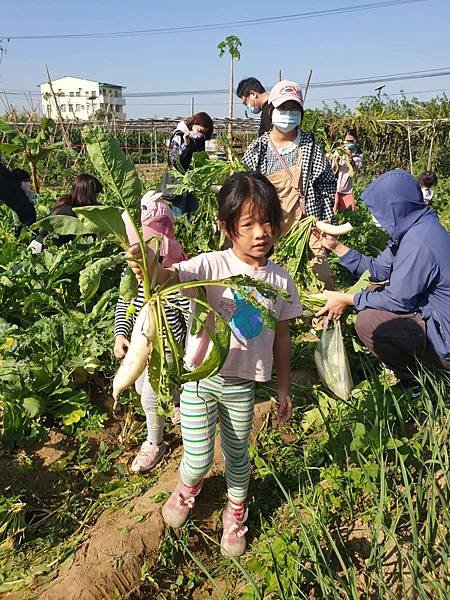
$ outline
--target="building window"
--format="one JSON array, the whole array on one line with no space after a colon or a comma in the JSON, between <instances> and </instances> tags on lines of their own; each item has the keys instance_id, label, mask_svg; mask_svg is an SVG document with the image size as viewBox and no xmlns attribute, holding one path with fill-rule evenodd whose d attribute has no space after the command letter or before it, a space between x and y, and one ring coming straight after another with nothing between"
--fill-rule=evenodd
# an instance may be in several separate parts
<instances>
[{"instance_id":1,"label":"building window","mask_svg":"<svg viewBox=\"0 0 450 600\"><path fill-rule=\"evenodd\" d=\"M60 107L61 112L66 112L66 105L64 104L63 103Z\"/></svg>"},{"instance_id":2,"label":"building window","mask_svg":"<svg viewBox=\"0 0 450 600\"><path fill-rule=\"evenodd\" d=\"M115 90L115 97L118 97L118 90Z\"/></svg>"},{"instance_id":3,"label":"building window","mask_svg":"<svg viewBox=\"0 0 450 600\"><path fill-rule=\"evenodd\" d=\"M77 91L75 95L78 97L80 96L80 91Z\"/></svg>"},{"instance_id":4,"label":"building window","mask_svg":"<svg viewBox=\"0 0 450 600\"><path fill-rule=\"evenodd\" d=\"M68 107L69 112L73 112L73 104L69 104Z\"/></svg>"},{"instance_id":5,"label":"building window","mask_svg":"<svg viewBox=\"0 0 450 600\"><path fill-rule=\"evenodd\" d=\"M75 111L78 112L82 110L82 106L80 104L76 104Z\"/></svg>"},{"instance_id":6,"label":"building window","mask_svg":"<svg viewBox=\"0 0 450 600\"><path fill-rule=\"evenodd\" d=\"M91 91L91 96L96 97L96 91Z\"/></svg>"},{"instance_id":7,"label":"building window","mask_svg":"<svg viewBox=\"0 0 450 600\"><path fill-rule=\"evenodd\" d=\"M74 92L72 90L70 93L69 91L69 96L72 97L74 96Z\"/></svg>"}]
</instances>

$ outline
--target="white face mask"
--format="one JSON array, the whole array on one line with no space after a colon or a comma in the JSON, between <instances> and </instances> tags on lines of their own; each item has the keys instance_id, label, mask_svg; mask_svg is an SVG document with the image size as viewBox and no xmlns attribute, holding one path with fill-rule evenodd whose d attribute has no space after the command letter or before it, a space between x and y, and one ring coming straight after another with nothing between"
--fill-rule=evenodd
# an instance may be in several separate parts
<instances>
[{"instance_id":1,"label":"white face mask","mask_svg":"<svg viewBox=\"0 0 450 600\"><path fill-rule=\"evenodd\" d=\"M295 111L281 110L274 108L272 115L272 122L274 126L278 129L283 132L287 132L291 131L300 125L301 119L301 111Z\"/></svg>"},{"instance_id":2,"label":"white face mask","mask_svg":"<svg viewBox=\"0 0 450 600\"><path fill-rule=\"evenodd\" d=\"M189 134L189 136L193 139L200 139L204 137L204 136L202 133L195 129L192 129Z\"/></svg>"}]
</instances>

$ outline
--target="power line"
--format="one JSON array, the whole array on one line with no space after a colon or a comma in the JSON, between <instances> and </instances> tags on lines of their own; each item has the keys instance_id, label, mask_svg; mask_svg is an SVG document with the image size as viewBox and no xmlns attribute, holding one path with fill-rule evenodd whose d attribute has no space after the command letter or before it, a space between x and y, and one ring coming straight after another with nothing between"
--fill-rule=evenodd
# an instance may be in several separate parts
<instances>
[{"instance_id":1,"label":"power line","mask_svg":"<svg viewBox=\"0 0 450 600\"><path fill-rule=\"evenodd\" d=\"M387 0L379 2L374 2L351 6L345 6L336 8L283 15L271 17L196 25L139 30L108 32L98 32L74 34L17 35L2 35L2 37L8 40L40 40L61 39L102 38L128 37L145 35L149 36L179 33L185 33L227 28L228 27L242 27L273 23L316 18L333 15L339 15L357 12L361 12L401 5L407 5L420 2L427 2L431 0Z\"/></svg>"},{"instance_id":2,"label":"power line","mask_svg":"<svg viewBox=\"0 0 450 600\"><path fill-rule=\"evenodd\" d=\"M416 94L446 92L450 91L450 88L439 88L437 89L433 89L409 91L403 91L399 93L386 93L386 97L396 97L407 96ZM374 94L370 95L339 96L335 96L324 98L309 98L308 102L322 102L338 100L347 100L360 99L366 97L374 96ZM130 102L126 105L130 107L143 106L186 106L191 103L187 101L186 102L172 103L151 103ZM21 97L27 95L27 92L21 91L0 90L0 94L4 94L8 96ZM228 106L228 102L208 102L208 106ZM39 92L32 92L34 99L39 99Z\"/></svg>"},{"instance_id":3,"label":"power line","mask_svg":"<svg viewBox=\"0 0 450 600\"><path fill-rule=\"evenodd\" d=\"M406 72L367 78L359 78L311 83L310 88L323 88L338 87L376 83L383 81L399 81L413 79L431 78L450 75L450 68L440 68L418 71ZM168 97L171 96L192 96L228 94L229 90L225 88L220 89L198 90L187 90L181 91L177 90L158 92L130 92L123 95L126 98ZM11 95L28 95L32 97L40 97L40 92L32 90L3 89L0 93ZM346 97L350 99L355 97Z\"/></svg>"},{"instance_id":4,"label":"power line","mask_svg":"<svg viewBox=\"0 0 450 600\"><path fill-rule=\"evenodd\" d=\"M323 88L347 86L377 83L383 81L397 81L435 77L450 75L450 68L437 69L418 71L398 73L367 78L359 78L319 82L310 84L310 88ZM128 98L180 96L188 95L192 96L205 95L227 94L230 92L226 87L221 89L197 90L174 91L154 92L129 92L123 95Z\"/></svg>"}]
</instances>

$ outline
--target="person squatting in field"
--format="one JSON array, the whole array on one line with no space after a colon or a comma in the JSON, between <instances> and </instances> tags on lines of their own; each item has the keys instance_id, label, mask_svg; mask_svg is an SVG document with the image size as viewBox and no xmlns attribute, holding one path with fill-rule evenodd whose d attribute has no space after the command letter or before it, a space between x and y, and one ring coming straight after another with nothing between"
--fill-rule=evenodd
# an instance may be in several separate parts
<instances>
[{"instance_id":1,"label":"person squatting in field","mask_svg":"<svg viewBox=\"0 0 450 600\"><path fill-rule=\"evenodd\" d=\"M320 240L323 245L340 257L340 264L357 276L369 269L373 282L386 282L375 288L352 295L336 292L327 292L328 302L318 315L328 314L331 319L339 318L348 306L354 306L358 312L355 328L360 339L371 352L393 370L400 380L407 381L412 380L418 359L450 371L450 235L440 223L434 210L424 204L420 186L415 178L407 172L399 169L384 174L371 183L362 194L362 199L368 209L390 236L390 240L385 250L376 258L367 257L345 246L334 237L323 234Z\"/></svg>"},{"instance_id":2,"label":"person squatting in field","mask_svg":"<svg viewBox=\"0 0 450 600\"><path fill-rule=\"evenodd\" d=\"M302 131L300 127L303 116L303 97L299 85L291 81L283 80L276 84L269 94L269 110L272 122L270 131L253 141L247 149L242 160L248 168L264 174L274 185L280 199L283 212L281 233L285 234L303 216L315 216L318 220L333 222L333 212L336 190L336 179L329 161L323 152L317 145L313 136ZM324 283L325 289L334 290L334 276L327 262L326 251L315 237L311 237L310 246L313 253L311 267L316 277Z\"/></svg>"},{"instance_id":3,"label":"person squatting in field","mask_svg":"<svg viewBox=\"0 0 450 600\"><path fill-rule=\"evenodd\" d=\"M228 500L223 516L222 550L225 554L239 556L245 552L246 546L247 495L250 473L248 446L253 417L255 382L270 381L273 361L276 365L280 420L285 421L290 419L292 408L290 386L290 343L289 320L301 316L302 310L294 282L286 271L265 257L279 234L282 216L280 203L274 186L260 173L237 173L226 181L218 194L218 216L221 228L232 244L228 250L205 253L186 261L174 265L175 272L168 271L161 265L154 265L154 253L149 250L148 262L158 269L157 274L159 283L200 280L215 280L243 274L270 284L275 288L287 290L291 297L290 302L279 297L273 301L263 297L254 289L255 297L275 313L278 324L275 332L264 325L260 312L230 288L207 286L206 290L208 303L226 319L232 330L229 354L219 373L211 378L184 384L181 395L181 424L184 452L180 467L180 481L162 509L163 519L172 527L180 527L187 519L196 497L200 493L203 480L213 463L216 421L220 422L222 451L224 455ZM210 344L208 335L193 336L188 328L185 362L189 370L201 364L207 355ZM140 256L139 246L133 246L128 253L130 267L139 275L139 265L132 259ZM214 328L214 316L209 314L208 325Z\"/></svg>"},{"instance_id":4,"label":"person squatting in field","mask_svg":"<svg viewBox=\"0 0 450 600\"><path fill-rule=\"evenodd\" d=\"M210 116L204 112L199 112L179 123L169 142L168 157L168 167L179 170L183 173L187 171L190 167L194 152L200 152L205 150L205 140L210 140L213 132L213 122ZM174 197L171 201L173 214L179 216L183 214L195 212L198 206L198 201L193 193L188 192L182 195Z\"/></svg>"},{"instance_id":5,"label":"person squatting in field","mask_svg":"<svg viewBox=\"0 0 450 600\"><path fill-rule=\"evenodd\" d=\"M174 217L171 210L161 199L162 194L149 191L143 197L141 201L141 217L142 233L145 241L156 236L161 240L159 248L160 259L164 268L171 268L173 264L188 259L174 235ZM157 414L157 391L153 390L149 381L147 368L135 383L136 391L141 395L141 402L146 418L147 436L131 466L132 472L145 472L155 468L164 456L167 450L167 445L163 442L165 417ZM132 303L136 310L131 317L127 319L127 313L130 303L119 297L116 308L114 334L115 338L114 349L114 354L117 359L123 359L128 351L130 336L136 317L144 303L144 294L142 281L138 288L138 293ZM186 330L186 323L181 309L189 310L190 302L188 298L177 293L170 296L171 306L165 306L165 314L175 340L184 346ZM124 212L123 216L130 245L137 243L137 237L128 215ZM179 404L174 407L175 417L173 423L180 422L176 418L179 414Z\"/></svg>"},{"instance_id":6,"label":"person squatting in field","mask_svg":"<svg viewBox=\"0 0 450 600\"><path fill-rule=\"evenodd\" d=\"M264 133L269 132L272 126L272 121L269 109L269 94L259 80L253 77L249 77L240 81L236 89L236 93L248 111L253 115L261 114L258 137L262 136Z\"/></svg>"},{"instance_id":7,"label":"person squatting in field","mask_svg":"<svg viewBox=\"0 0 450 600\"><path fill-rule=\"evenodd\" d=\"M97 197L103 190L102 185L98 179L91 174L82 173L74 178L70 193L60 198L54 205L49 216L61 215L73 217L78 217L73 209L77 207L84 207L98 204ZM37 253L41 253L44 247L44 242L48 234L42 230L29 245L32 252ZM51 236L56 246L62 246L74 239L74 235L61 235L57 236Z\"/></svg>"}]
</instances>

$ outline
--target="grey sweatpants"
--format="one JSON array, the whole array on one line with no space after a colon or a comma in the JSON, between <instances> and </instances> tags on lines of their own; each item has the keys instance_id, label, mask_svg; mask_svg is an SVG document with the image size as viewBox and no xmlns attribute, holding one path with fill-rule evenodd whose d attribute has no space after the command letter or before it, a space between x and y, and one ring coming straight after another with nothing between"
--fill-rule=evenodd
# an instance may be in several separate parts
<instances>
[{"instance_id":1,"label":"grey sweatpants","mask_svg":"<svg viewBox=\"0 0 450 600\"><path fill-rule=\"evenodd\" d=\"M141 404L146 417L147 431L147 441L155 444L159 444L163 441L164 429L164 416L159 416L157 413L157 394L152 388L149 382L148 377L147 368L137 380L135 384L136 391L141 397Z\"/></svg>"}]
</instances>

